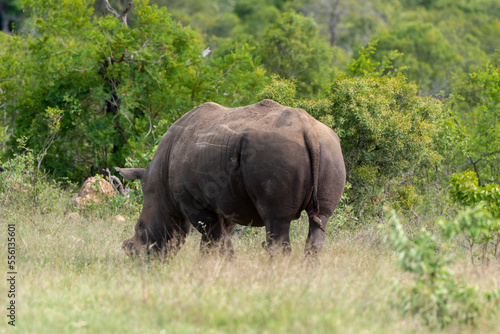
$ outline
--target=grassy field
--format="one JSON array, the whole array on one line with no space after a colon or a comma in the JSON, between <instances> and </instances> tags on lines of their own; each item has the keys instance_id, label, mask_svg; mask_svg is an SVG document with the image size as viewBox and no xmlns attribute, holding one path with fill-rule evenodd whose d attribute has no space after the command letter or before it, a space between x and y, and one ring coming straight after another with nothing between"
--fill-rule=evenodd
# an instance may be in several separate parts
<instances>
[{"instance_id":1,"label":"grassy field","mask_svg":"<svg viewBox=\"0 0 500 334\"><path fill-rule=\"evenodd\" d=\"M81 212L79 217L67 216L69 195L52 198L53 206L19 203L12 192L3 209L2 232L6 234L6 223L16 223L17 241L17 315L15 328L8 326L6 317L0 327L0 332L45 333L374 333L419 333L423 332L470 333L500 333L499 308L489 305L481 313L475 325L459 325L454 323L443 329L426 327L417 316L402 313L395 287L397 281L401 286L411 281L411 277L400 270L395 260L395 253L384 244L377 228L365 228L331 231L321 255L313 262L304 261L303 250L307 225L303 220L294 222L292 232L292 256L271 259L261 245L265 235L263 229L245 229L234 234L232 238L235 249L235 258L231 260L211 254L200 254L198 249L200 234L192 233L177 256L167 261L130 259L121 250L121 242L132 235L136 211L128 210L126 222L117 223L112 219L118 212L116 208L101 205L98 209ZM459 277L484 290L500 288L500 271L498 263L477 270L465 257L456 261L453 268ZM1 279L0 291L8 291L7 281ZM6 245L2 250L2 259L6 258Z\"/></svg>"}]
</instances>

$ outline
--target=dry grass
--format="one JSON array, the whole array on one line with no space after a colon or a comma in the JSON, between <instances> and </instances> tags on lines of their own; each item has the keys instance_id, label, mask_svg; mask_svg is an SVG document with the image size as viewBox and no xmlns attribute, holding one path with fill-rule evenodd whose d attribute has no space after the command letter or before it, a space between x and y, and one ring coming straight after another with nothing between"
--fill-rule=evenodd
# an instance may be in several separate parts
<instances>
[{"instance_id":1,"label":"dry grass","mask_svg":"<svg viewBox=\"0 0 500 334\"><path fill-rule=\"evenodd\" d=\"M61 210L16 209L5 214L5 223L17 223L18 239L18 309L17 330L24 333L313 333L388 333L429 332L416 317L400 314L393 282L407 282L410 278L401 273L394 261L392 253L383 246L376 229L353 232L340 232L335 238L329 237L321 254L313 263L304 260L305 223L297 221L294 225L291 256L271 259L261 246L265 232L261 230L249 234L247 230L233 236L236 255L232 260L213 255L203 255L198 252L199 235L193 232L177 256L165 262L133 260L126 257L121 250L121 242L132 234L134 221L130 219L125 223L113 223L111 212L106 218L97 218L90 213L79 219L65 218ZM499 268L492 266L479 272L464 260L454 266L459 276L486 289L499 288ZM444 332L500 332L498 307L494 313L482 314L476 327L450 326ZM2 280L1 289L6 292L6 282Z\"/></svg>"}]
</instances>

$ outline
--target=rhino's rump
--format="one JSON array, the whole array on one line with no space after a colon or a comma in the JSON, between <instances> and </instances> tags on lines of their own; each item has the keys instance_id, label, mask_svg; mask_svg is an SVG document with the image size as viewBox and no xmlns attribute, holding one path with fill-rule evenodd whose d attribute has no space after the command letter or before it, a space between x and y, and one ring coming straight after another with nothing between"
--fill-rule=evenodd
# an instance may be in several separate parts
<instances>
[{"instance_id":1,"label":"rhino's rump","mask_svg":"<svg viewBox=\"0 0 500 334\"><path fill-rule=\"evenodd\" d=\"M312 184L310 153L304 139L306 135L317 135L315 128L317 122L303 111L284 107L278 104L265 106L265 111L256 108L224 108L211 103L206 108L200 107L192 111L176 122L176 126L171 128L163 140L170 141L171 149L168 153L168 178L170 192L185 216L203 217L203 213L212 213L243 225L264 226L263 217L272 212L271 216L286 220L296 219L302 210L311 208ZM329 152L321 152L324 158L328 158Z\"/></svg>"}]
</instances>

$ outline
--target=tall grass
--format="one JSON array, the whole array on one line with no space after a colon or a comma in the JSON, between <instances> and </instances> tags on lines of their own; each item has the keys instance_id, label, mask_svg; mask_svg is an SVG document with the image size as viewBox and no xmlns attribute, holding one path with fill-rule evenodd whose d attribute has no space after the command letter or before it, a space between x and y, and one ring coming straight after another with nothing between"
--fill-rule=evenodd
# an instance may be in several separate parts
<instances>
[{"instance_id":1,"label":"tall grass","mask_svg":"<svg viewBox=\"0 0 500 334\"><path fill-rule=\"evenodd\" d=\"M199 252L200 235L192 232L178 255L165 261L130 259L121 250L121 242L132 235L136 207L105 204L82 212L79 218L65 215L71 208L69 193L62 192L48 200L39 197L36 205L21 188L11 191L4 210L2 233L6 233L6 223L15 223L17 228L18 287L16 330L23 333L353 333L417 333L431 331L415 316L401 313L398 306L399 297L395 287L396 281L403 285L412 278L399 269L394 260L395 254L384 245L377 229L368 227L330 232L322 252L315 261L305 261L303 254L307 225L303 218L293 223L291 235L293 252L289 257L279 256L272 259L260 245L265 236L262 229L239 231L232 236L235 252L234 259ZM500 271L497 265L484 268L479 272L463 258L452 267L461 278L484 289L500 288ZM487 306L474 326L453 324L441 331L455 333L469 332L488 333L500 332L499 307ZM120 212L129 218L125 223L114 223L113 216ZM7 281L1 280L0 291L7 291ZM7 319L3 320L0 332L7 332ZM2 247L0 257L5 259L6 247ZM61 191L54 188L45 192Z\"/></svg>"}]
</instances>

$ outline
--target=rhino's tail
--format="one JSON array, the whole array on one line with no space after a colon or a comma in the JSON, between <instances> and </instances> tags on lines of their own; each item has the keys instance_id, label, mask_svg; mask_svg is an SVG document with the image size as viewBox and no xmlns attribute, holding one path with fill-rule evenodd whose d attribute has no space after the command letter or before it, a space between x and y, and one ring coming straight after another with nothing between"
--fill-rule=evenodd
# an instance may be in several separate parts
<instances>
[{"instance_id":1,"label":"rhino's tail","mask_svg":"<svg viewBox=\"0 0 500 334\"><path fill-rule=\"evenodd\" d=\"M320 147L318 137L316 133L313 128L309 128L304 137L307 148L309 153L311 166L312 186L312 190L313 218L319 213L319 205L317 197L317 193L319 178L320 154Z\"/></svg>"}]
</instances>

